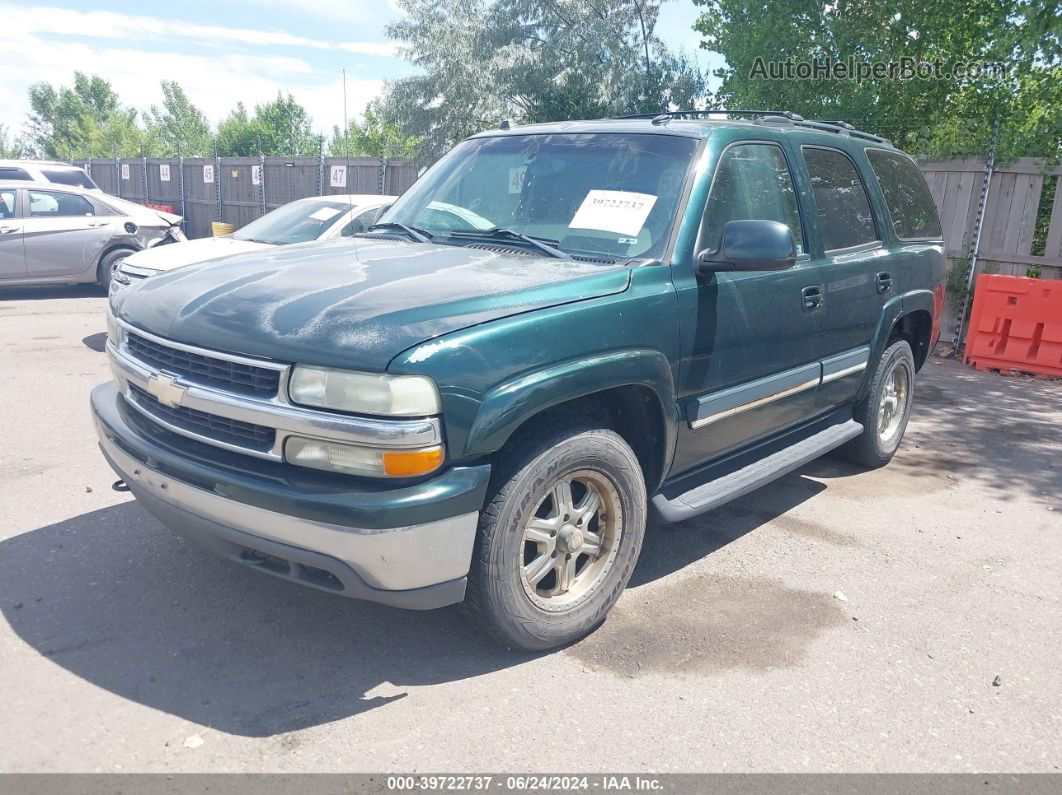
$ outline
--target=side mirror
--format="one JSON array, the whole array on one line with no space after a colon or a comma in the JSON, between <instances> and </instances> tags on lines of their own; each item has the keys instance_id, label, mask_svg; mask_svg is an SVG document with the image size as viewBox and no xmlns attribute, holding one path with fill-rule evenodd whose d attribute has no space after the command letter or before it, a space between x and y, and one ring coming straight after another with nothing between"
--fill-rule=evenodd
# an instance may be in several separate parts
<instances>
[{"instance_id":1,"label":"side mirror","mask_svg":"<svg viewBox=\"0 0 1062 795\"><path fill-rule=\"evenodd\" d=\"M697 273L702 274L724 271L770 271L783 270L792 267L796 260L796 246L792 232L786 224L768 220L734 220L726 223L723 229L721 244L718 250L701 252L697 259Z\"/></svg>"}]
</instances>

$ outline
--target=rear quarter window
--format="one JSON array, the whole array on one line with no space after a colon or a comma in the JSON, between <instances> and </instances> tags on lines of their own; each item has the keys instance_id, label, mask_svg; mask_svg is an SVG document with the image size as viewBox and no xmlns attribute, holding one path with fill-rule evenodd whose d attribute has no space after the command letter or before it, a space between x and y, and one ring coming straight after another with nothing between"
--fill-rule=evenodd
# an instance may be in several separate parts
<instances>
[{"instance_id":1,"label":"rear quarter window","mask_svg":"<svg viewBox=\"0 0 1062 795\"><path fill-rule=\"evenodd\" d=\"M867 149L868 158L882 192L897 237L904 240L919 239L936 239L941 237L941 229L935 205L924 178L915 164L908 158L895 153L877 149Z\"/></svg>"},{"instance_id":2,"label":"rear quarter window","mask_svg":"<svg viewBox=\"0 0 1062 795\"><path fill-rule=\"evenodd\" d=\"M48 181L53 183L67 185L89 189L97 188L89 176L83 170L74 168L68 169L52 169L42 168L41 172Z\"/></svg>"},{"instance_id":3,"label":"rear quarter window","mask_svg":"<svg viewBox=\"0 0 1062 795\"><path fill-rule=\"evenodd\" d=\"M24 169L16 167L0 167L0 180L8 179L9 180L31 180L30 174Z\"/></svg>"}]
</instances>

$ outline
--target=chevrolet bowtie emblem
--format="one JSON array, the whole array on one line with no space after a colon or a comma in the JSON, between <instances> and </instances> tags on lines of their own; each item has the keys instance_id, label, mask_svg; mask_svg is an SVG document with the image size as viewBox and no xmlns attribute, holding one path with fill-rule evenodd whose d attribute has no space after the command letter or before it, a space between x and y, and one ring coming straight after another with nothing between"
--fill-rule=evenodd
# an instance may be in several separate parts
<instances>
[{"instance_id":1,"label":"chevrolet bowtie emblem","mask_svg":"<svg viewBox=\"0 0 1062 795\"><path fill-rule=\"evenodd\" d=\"M183 387L176 384L176 378L165 374L157 374L149 377L146 385L147 391L151 394L163 405L169 407L179 407L187 390Z\"/></svg>"}]
</instances>

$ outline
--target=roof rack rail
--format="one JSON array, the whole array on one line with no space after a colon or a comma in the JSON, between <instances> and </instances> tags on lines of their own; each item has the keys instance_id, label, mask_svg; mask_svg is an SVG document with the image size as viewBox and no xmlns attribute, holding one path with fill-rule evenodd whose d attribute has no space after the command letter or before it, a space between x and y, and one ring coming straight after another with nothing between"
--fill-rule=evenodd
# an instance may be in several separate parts
<instances>
[{"instance_id":1,"label":"roof rack rail","mask_svg":"<svg viewBox=\"0 0 1062 795\"><path fill-rule=\"evenodd\" d=\"M783 117L792 121L802 120L802 117L789 111L748 109L689 109L652 113L643 113L620 116L619 119L651 119L653 124L664 124L672 119L693 118L700 116L720 115L731 116L739 115L746 116L761 116Z\"/></svg>"},{"instance_id":2,"label":"roof rack rail","mask_svg":"<svg viewBox=\"0 0 1062 795\"><path fill-rule=\"evenodd\" d=\"M807 119L791 111L754 109L721 109L681 110L656 113L643 113L620 116L619 119L650 119L652 124L657 125L665 124L673 119L690 118L715 115L730 116L756 116L759 123L789 124L797 126L856 137L891 146L891 142L883 137L859 130L845 120L821 120Z\"/></svg>"},{"instance_id":3,"label":"roof rack rail","mask_svg":"<svg viewBox=\"0 0 1062 795\"><path fill-rule=\"evenodd\" d=\"M764 118L761 123L788 123L796 126L860 138L882 144L892 146L891 141L883 137L859 130L849 123L842 120L809 120L805 119L795 120L772 118Z\"/></svg>"}]
</instances>

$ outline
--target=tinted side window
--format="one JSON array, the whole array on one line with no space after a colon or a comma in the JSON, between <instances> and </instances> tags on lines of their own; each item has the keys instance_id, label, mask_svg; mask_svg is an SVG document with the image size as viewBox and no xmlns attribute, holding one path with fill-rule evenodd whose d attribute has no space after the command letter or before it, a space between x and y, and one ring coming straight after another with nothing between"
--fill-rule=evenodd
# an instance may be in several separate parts
<instances>
[{"instance_id":1,"label":"tinted side window","mask_svg":"<svg viewBox=\"0 0 1062 795\"><path fill-rule=\"evenodd\" d=\"M932 196L921 173L913 162L902 155L878 149L867 149L867 155L882 191L897 236L902 239L941 238L941 228Z\"/></svg>"},{"instance_id":2,"label":"tinted side window","mask_svg":"<svg viewBox=\"0 0 1062 795\"><path fill-rule=\"evenodd\" d=\"M799 254L805 250L797 202L791 174L781 149L773 144L739 144L728 148L723 154L716 169L710 196L706 204L701 244L703 249L718 249L723 228L727 222L735 220L773 220L788 225L793 233Z\"/></svg>"},{"instance_id":3,"label":"tinted side window","mask_svg":"<svg viewBox=\"0 0 1062 795\"><path fill-rule=\"evenodd\" d=\"M870 204L866 191L854 164L849 157L837 150L805 147L803 153L811 180L824 249L828 251L869 243L878 239Z\"/></svg>"},{"instance_id":4,"label":"tinted side window","mask_svg":"<svg viewBox=\"0 0 1062 795\"><path fill-rule=\"evenodd\" d=\"M92 204L82 196L60 192L40 191L29 191L29 208L31 217L59 217L90 216L95 215L95 210Z\"/></svg>"},{"instance_id":5,"label":"tinted side window","mask_svg":"<svg viewBox=\"0 0 1062 795\"><path fill-rule=\"evenodd\" d=\"M84 171L77 169L46 169L42 168L41 172L48 181L54 183L68 185L90 189L97 187Z\"/></svg>"},{"instance_id":6,"label":"tinted side window","mask_svg":"<svg viewBox=\"0 0 1062 795\"><path fill-rule=\"evenodd\" d=\"M21 168L15 167L0 167L0 179L19 180L32 180L28 172Z\"/></svg>"},{"instance_id":7,"label":"tinted side window","mask_svg":"<svg viewBox=\"0 0 1062 795\"><path fill-rule=\"evenodd\" d=\"M381 212L381 208L374 208L359 214L346 225L341 232L341 236L351 236L355 234L366 232L369 226L375 222Z\"/></svg>"}]
</instances>

